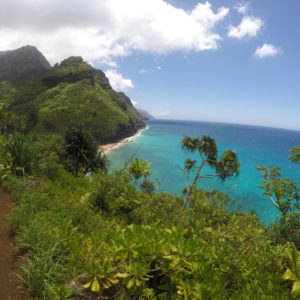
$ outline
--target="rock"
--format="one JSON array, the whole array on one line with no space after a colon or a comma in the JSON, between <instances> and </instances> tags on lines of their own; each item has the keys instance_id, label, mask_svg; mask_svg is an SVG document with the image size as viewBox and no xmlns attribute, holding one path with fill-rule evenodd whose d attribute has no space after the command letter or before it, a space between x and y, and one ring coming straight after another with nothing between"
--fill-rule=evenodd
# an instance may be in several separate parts
<instances>
[{"instance_id":1,"label":"rock","mask_svg":"<svg viewBox=\"0 0 300 300\"><path fill-rule=\"evenodd\" d=\"M76 82L80 80L87 79L89 80L91 85L94 85L94 73L91 69L87 71L83 71L78 73L70 73L59 75L48 75L43 78L42 79L42 84L49 87L53 87L63 82L68 83L72 83Z\"/></svg>"}]
</instances>

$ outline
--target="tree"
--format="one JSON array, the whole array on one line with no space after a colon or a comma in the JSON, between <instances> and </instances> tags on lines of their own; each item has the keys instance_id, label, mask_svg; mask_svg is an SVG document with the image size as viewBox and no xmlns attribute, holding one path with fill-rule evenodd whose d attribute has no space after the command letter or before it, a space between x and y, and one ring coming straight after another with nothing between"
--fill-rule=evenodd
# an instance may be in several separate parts
<instances>
[{"instance_id":1,"label":"tree","mask_svg":"<svg viewBox=\"0 0 300 300\"><path fill-rule=\"evenodd\" d=\"M98 169L103 169L101 170L107 171L108 162L106 157L103 153L98 151L98 147L94 139L89 131L85 128L83 124L79 124L81 125L73 127L66 132L65 137L64 150L63 157L66 168L69 171L75 176L77 177L81 174L86 174L89 172L94 172Z\"/></svg>"},{"instance_id":2,"label":"tree","mask_svg":"<svg viewBox=\"0 0 300 300\"><path fill-rule=\"evenodd\" d=\"M139 161L139 159L135 157L136 158L131 158L129 163L127 167L129 173L134 179L134 185L136 186L138 182L138 181L142 176L145 179L152 174L150 169L151 163L147 163L145 160L141 159Z\"/></svg>"},{"instance_id":3,"label":"tree","mask_svg":"<svg viewBox=\"0 0 300 300\"><path fill-rule=\"evenodd\" d=\"M259 186L265 191L263 195L269 196L268 197L274 205L281 213L285 217L288 213L294 211L297 207L297 203L299 207L300 199L298 194L298 190L297 186L291 179L283 177L280 172L280 168L271 166L267 167L262 166L258 166L257 169L263 173L263 177L262 181L263 185Z\"/></svg>"},{"instance_id":4,"label":"tree","mask_svg":"<svg viewBox=\"0 0 300 300\"><path fill-rule=\"evenodd\" d=\"M274 238L275 242L284 243L288 241L294 242L297 248L300 249L300 205L299 184L288 178L282 177L279 167L275 167L271 166L265 167L263 165L256 168L263 174L262 185L259 187L264 190L264 195L268 196L268 197L281 214L277 223L278 224L273 224L273 230L275 234ZM291 154L289 158L293 163L300 164L300 146L291 148L290 152Z\"/></svg>"},{"instance_id":5,"label":"tree","mask_svg":"<svg viewBox=\"0 0 300 300\"><path fill-rule=\"evenodd\" d=\"M292 147L290 150L291 155L290 155L289 159L294 163L300 164L300 146L296 147Z\"/></svg>"},{"instance_id":6,"label":"tree","mask_svg":"<svg viewBox=\"0 0 300 300\"><path fill-rule=\"evenodd\" d=\"M206 135L199 139L199 137L192 138L188 136L184 137L181 143L181 148L188 152L192 152L198 151L201 159L200 165L197 165L197 161L192 159L188 157L185 161L185 164L183 169L186 176L186 180L185 197L184 207L187 207L189 204L189 199L198 181L202 178L213 178L218 177L222 182L229 177L239 174L239 170L240 164L238 161L237 155L235 151L225 150L218 160L218 152L215 140L207 135ZM201 175L201 171L202 171L205 165L209 165L215 172L212 174L207 174ZM196 169L196 174L190 185L190 173Z\"/></svg>"}]
</instances>

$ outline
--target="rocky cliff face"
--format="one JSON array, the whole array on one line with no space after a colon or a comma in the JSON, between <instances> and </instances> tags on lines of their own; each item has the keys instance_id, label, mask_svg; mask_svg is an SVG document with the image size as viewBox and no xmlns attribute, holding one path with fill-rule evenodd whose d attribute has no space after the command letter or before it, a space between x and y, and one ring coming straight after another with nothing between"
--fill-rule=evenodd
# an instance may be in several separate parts
<instances>
[{"instance_id":1,"label":"rocky cliff face","mask_svg":"<svg viewBox=\"0 0 300 300\"><path fill-rule=\"evenodd\" d=\"M99 80L99 84L105 89L112 89L109 82L108 78L106 77L104 72L100 70L95 70L95 74L98 78Z\"/></svg>"},{"instance_id":2,"label":"rocky cliff face","mask_svg":"<svg viewBox=\"0 0 300 300\"><path fill-rule=\"evenodd\" d=\"M88 79L91 85L94 85L95 70L83 61L83 57L71 57L66 59L59 64L55 65L53 69L47 73L42 79L42 83L47 86L52 87L57 85L62 82L69 83L73 83L84 79Z\"/></svg>"},{"instance_id":3,"label":"rocky cliff face","mask_svg":"<svg viewBox=\"0 0 300 300\"><path fill-rule=\"evenodd\" d=\"M52 67L48 63L41 53L34 47L28 46L17 50L0 53L0 89L0 107L26 117L31 120L33 119L31 115L34 110L34 122L30 123L31 129L44 132L46 131L63 133L69 127L83 122L88 126L99 143L110 142L133 135L139 128L144 126L142 119L133 106L129 98L124 94L120 94L112 89L107 78L101 70L97 70L88 64L80 57L71 57ZM34 72L35 76L28 80L27 73Z\"/></svg>"},{"instance_id":4,"label":"rocky cliff face","mask_svg":"<svg viewBox=\"0 0 300 300\"><path fill-rule=\"evenodd\" d=\"M93 72L88 70L89 71L84 71L76 73L70 73L62 75L48 75L42 78L42 84L46 86L53 87L54 87L60 83L64 82L67 83L74 83L81 80L86 79L88 79L91 85L94 85L94 74Z\"/></svg>"},{"instance_id":5,"label":"rocky cliff face","mask_svg":"<svg viewBox=\"0 0 300 300\"><path fill-rule=\"evenodd\" d=\"M133 105L130 98L125 94L122 92L118 92L119 96L129 105L133 107Z\"/></svg>"}]
</instances>

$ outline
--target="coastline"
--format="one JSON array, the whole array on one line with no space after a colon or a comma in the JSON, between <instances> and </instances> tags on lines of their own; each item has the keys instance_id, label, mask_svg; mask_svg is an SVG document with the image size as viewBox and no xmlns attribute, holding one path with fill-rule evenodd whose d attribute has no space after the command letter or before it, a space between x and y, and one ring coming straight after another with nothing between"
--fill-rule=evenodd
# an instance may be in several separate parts
<instances>
[{"instance_id":1,"label":"coastline","mask_svg":"<svg viewBox=\"0 0 300 300\"><path fill-rule=\"evenodd\" d=\"M99 146L98 150L103 152L105 155L109 154L109 152L129 143L133 142L135 138L136 138L141 135L142 132L149 129L149 126L147 126L143 128L138 130L133 136L125 138L117 142L113 143L111 143Z\"/></svg>"}]
</instances>

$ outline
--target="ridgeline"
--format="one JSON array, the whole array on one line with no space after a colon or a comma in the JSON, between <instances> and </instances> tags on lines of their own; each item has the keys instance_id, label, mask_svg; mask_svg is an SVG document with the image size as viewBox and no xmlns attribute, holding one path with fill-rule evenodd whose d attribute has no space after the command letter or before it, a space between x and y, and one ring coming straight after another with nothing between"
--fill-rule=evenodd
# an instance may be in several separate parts
<instances>
[{"instance_id":1,"label":"ridgeline","mask_svg":"<svg viewBox=\"0 0 300 300\"><path fill-rule=\"evenodd\" d=\"M81 57L70 57L52 67L40 51L32 46L25 46L15 50L0 52L0 108L2 112L10 112L19 122L24 132L34 131L41 132L63 133L69 128L79 123L84 123L88 126L97 142L101 143L112 142L133 135L136 131L144 126L141 115L136 110L127 96L112 89L104 73L100 70L95 69L84 61Z\"/></svg>"}]
</instances>

